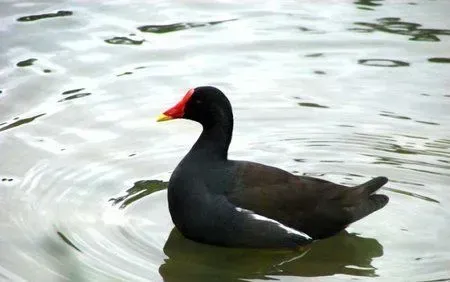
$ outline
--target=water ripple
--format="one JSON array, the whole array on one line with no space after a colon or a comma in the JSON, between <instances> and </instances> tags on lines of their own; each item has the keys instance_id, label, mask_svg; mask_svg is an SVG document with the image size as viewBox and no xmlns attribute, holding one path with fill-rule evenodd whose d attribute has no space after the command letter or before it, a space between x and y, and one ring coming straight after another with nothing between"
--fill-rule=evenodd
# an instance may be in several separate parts
<instances>
[{"instance_id":1,"label":"water ripple","mask_svg":"<svg viewBox=\"0 0 450 282\"><path fill-rule=\"evenodd\" d=\"M55 13L49 13L33 15L25 16L18 18L17 21L22 22L38 21L37 20L52 18L59 17L73 16L73 12L71 11L59 11Z\"/></svg>"},{"instance_id":2,"label":"water ripple","mask_svg":"<svg viewBox=\"0 0 450 282\"><path fill-rule=\"evenodd\" d=\"M14 120L17 120L7 125L0 128L0 131L4 131L12 128L26 124L31 122L40 117L45 115L45 113L42 113L28 118L16 119Z\"/></svg>"},{"instance_id":3,"label":"water ripple","mask_svg":"<svg viewBox=\"0 0 450 282\"><path fill-rule=\"evenodd\" d=\"M237 20L238 19L228 19L226 20L217 21L203 22L183 22L171 24L163 25L146 25L138 27L138 29L142 32L155 33L160 34L172 32L201 27L211 26Z\"/></svg>"},{"instance_id":4,"label":"water ripple","mask_svg":"<svg viewBox=\"0 0 450 282\"><path fill-rule=\"evenodd\" d=\"M448 66L448 32L447 2L438 0L414 3L374 0L355 0L350 2L310 1L305 6L296 1L253 3L189 1L161 1L148 5L126 1L74 1L65 3L6 1L0 10L2 37L0 47L0 144L2 161L0 165L0 280L61 281L231 281L256 279L288 281L306 276L319 281L352 280L374 277L421 281L448 277L449 202L450 160L449 121L447 107L450 95L444 69ZM198 244L186 239L174 229L167 206L167 181L175 166L195 141L201 127L184 121L161 125L154 122L153 117L177 100L188 88L200 84L214 84L226 92L234 107L236 124L229 157L270 164L295 173L316 176L345 185L356 185L380 174L391 179L381 191L389 195L391 201L385 208L350 226L346 232L297 252L231 249Z\"/></svg>"},{"instance_id":5,"label":"water ripple","mask_svg":"<svg viewBox=\"0 0 450 282\"><path fill-rule=\"evenodd\" d=\"M384 59L360 59L359 61L358 59L358 64L370 66L390 67L405 67L411 65L407 62L402 61L398 60Z\"/></svg>"},{"instance_id":6,"label":"water ripple","mask_svg":"<svg viewBox=\"0 0 450 282\"><path fill-rule=\"evenodd\" d=\"M78 93L86 88L76 88L78 89L68 90L63 92L62 95L69 95L62 99L58 100L58 102L62 102L80 98L91 95L93 93L88 92L84 92L80 93Z\"/></svg>"},{"instance_id":7,"label":"water ripple","mask_svg":"<svg viewBox=\"0 0 450 282\"><path fill-rule=\"evenodd\" d=\"M29 58L31 59L24 60L17 63L16 66L21 67L25 67L33 65L34 62L38 60L34 58Z\"/></svg>"},{"instance_id":8,"label":"water ripple","mask_svg":"<svg viewBox=\"0 0 450 282\"><path fill-rule=\"evenodd\" d=\"M140 45L146 40L136 40L126 37L114 37L112 38L103 40L107 43L117 45Z\"/></svg>"},{"instance_id":9,"label":"water ripple","mask_svg":"<svg viewBox=\"0 0 450 282\"><path fill-rule=\"evenodd\" d=\"M438 35L445 36L450 35L450 29L429 29L421 28L421 24L403 21L397 17L386 17L377 19L377 23L359 22L355 22L354 24L366 28L352 28L351 30L359 32L373 32L378 31L395 34L401 35L405 35L410 36L409 40L414 41L427 41L436 42L441 41Z\"/></svg>"}]
</instances>

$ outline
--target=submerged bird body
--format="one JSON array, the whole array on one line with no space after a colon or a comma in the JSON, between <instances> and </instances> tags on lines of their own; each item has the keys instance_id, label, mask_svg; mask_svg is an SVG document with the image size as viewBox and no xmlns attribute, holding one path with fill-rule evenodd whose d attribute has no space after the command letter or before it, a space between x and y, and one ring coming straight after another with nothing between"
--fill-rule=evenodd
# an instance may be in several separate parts
<instances>
[{"instance_id":1,"label":"submerged bird body","mask_svg":"<svg viewBox=\"0 0 450 282\"><path fill-rule=\"evenodd\" d=\"M388 181L386 177L378 177L358 186L348 187L312 177L298 176L277 168L253 162L229 160L227 154L232 135L233 125L233 117L230 103L221 91L213 87L199 87L190 90L178 104L164 113L160 120L179 118L191 119L202 124L203 128L202 134L189 152L178 165L171 177L168 189L169 210L176 226L184 236L196 241L224 246L239 247L293 248L297 246L307 244L314 240L329 237L344 229L350 224L385 206L388 201L387 196L373 193Z\"/></svg>"}]
</instances>

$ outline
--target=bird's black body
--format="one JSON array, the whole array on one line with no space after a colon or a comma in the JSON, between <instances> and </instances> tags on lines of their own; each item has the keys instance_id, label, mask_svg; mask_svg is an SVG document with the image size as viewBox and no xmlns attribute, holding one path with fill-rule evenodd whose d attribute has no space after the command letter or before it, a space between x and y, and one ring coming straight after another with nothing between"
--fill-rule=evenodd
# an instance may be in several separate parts
<instances>
[{"instance_id":1,"label":"bird's black body","mask_svg":"<svg viewBox=\"0 0 450 282\"><path fill-rule=\"evenodd\" d=\"M203 132L188 154L183 159L173 173L169 183L168 192L169 209L175 225L187 238L206 243L237 247L265 247L269 248L290 247L307 244L314 240L329 237L344 229L351 223L383 207L388 201L387 196L372 194L388 181L385 177L378 177L356 187L348 187L315 178L298 176L277 168L252 162L228 160L227 154L232 135L233 125L233 117L230 103L221 91L213 87L197 87L186 103L183 118L194 120L203 125Z\"/></svg>"}]
</instances>

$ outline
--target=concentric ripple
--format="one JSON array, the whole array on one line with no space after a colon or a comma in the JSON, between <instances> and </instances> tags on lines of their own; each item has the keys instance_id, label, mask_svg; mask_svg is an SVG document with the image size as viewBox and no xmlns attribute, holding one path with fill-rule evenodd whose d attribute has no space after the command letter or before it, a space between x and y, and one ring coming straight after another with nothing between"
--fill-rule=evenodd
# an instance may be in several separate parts
<instances>
[{"instance_id":1,"label":"concentric ripple","mask_svg":"<svg viewBox=\"0 0 450 282\"><path fill-rule=\"evenodd\" d=\"M161 249L172 226L167 210L164 192L155 193L145 200L145 205L150 206L150 210L140 205L135 205L130 209L122 210L115 207L108 201L114 190L119 191L123 188L116 180L122 177L126 178L127 170L114 163L91 163L87 164L77 163L69 165L65 162L55 163L42 162L30 170L19 189L6 200L6 212L10 217L1 234L9 234L17 249L23 252L14 252L17 257L25 255L30 262L28 267L32 270L35 264L46 264L46 273L40 272L46 282L50 278L54 279L55 274L70 279L74 274L72 270L76 268L76 275L82 277L84 281L92 281L98 278L125 279L148 279L153 276L156 281L158 276L154 266L162 263L164 258ZM27 280L32 278L25 271L21 271L18 275Z\"/></svg>"},{"instance_id":2,"label":"concentric ripple","mask_svg":"<svg viewBox=\"0 0 450 282\"><path fill-rule=\"evenodd\" d=\"M42 162L29 171L18 190L5 200L6 213L11 215L1 233L10 235L9 241L14 243L5 250L19 250L9 260L25 259L30 263L22 267L29 271L20 271L14 275L27 280L35 277L30 275L37 266L45 267L45 271L39 271L39 278L48 281L61 277L68 280L105 281L110 279L158 281L162 277L166 281L178 281L183 276L194 280L220 277L220 281L231 281L228 279L265 279L271 275L327 276L339 273L360 276L376 276L375 268L371 265L372 259L383 255L383 247L374 239L365 238L355 234L343 233L330 240L323 241L301 251L273 251L226 249L195 243L186 239L174 229L167 210L165 189L168 183L161 180L138 180L130 189L122 190L117 179L126 179L131 170L126 165L113 162L105 163L73 163L69 165L62 160L54 163ZM337 256L327 258L328 267L317 267L322 255L334 248ZM114 198L111 191L121 191Z\"/></svg>"}]
</instances>

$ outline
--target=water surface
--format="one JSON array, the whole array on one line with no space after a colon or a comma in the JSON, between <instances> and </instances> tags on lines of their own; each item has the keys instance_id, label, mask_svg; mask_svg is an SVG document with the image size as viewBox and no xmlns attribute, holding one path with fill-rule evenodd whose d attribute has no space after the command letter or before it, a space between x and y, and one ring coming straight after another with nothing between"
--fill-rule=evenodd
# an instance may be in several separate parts
<instances>
[{"instance_id":1,"label":"water surface","mask_svg":"<svg viewBox=\"0 0 450 282\"><path fill-rule=\"evenodd\" d=\"M225 1L94 1L3 1L0 5L0 210L0 280L21 281L257 281L266 280L295 281L347 281L372 279L379 281L450 281L450 192L450 33L449 2L445 0L425 1L325 1L248 1L244 3ZM165 187L172 171L200 133L200 126L187 121L156 124L154 117L177 101L188 89L200 85L214 85L226 92L235 109L235 129L229 156L274 165L297 174L311 175L344 184L355 185L381 174L391 179L382 191L392 199L384 209L362 220L335 237L318 242L297 252L230 249L198 244L185 239L174 229L167 208Z\"/></svg>"}]
</instances>

